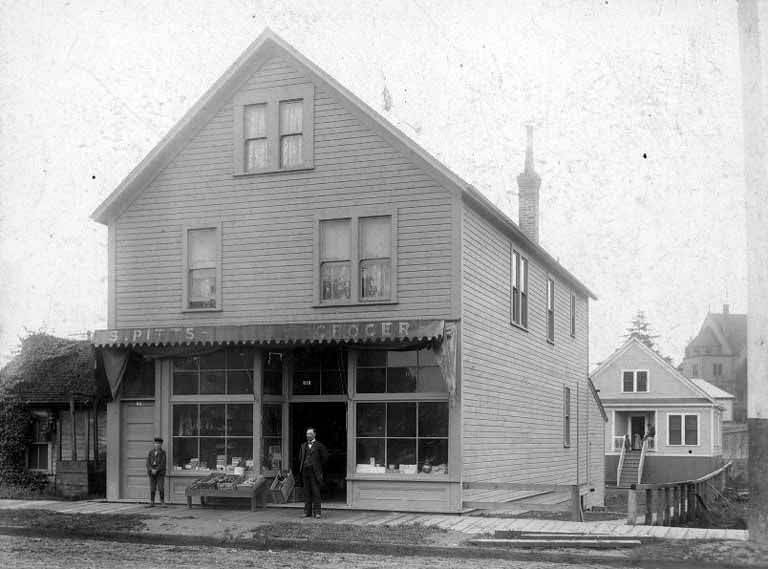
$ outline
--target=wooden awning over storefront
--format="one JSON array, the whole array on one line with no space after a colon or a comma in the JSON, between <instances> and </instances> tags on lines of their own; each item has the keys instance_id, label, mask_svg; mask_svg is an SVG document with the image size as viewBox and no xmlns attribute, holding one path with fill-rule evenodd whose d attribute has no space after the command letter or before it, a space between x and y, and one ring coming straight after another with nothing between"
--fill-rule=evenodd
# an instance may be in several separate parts
<instances>
[{"instance_id":1,"label":"wooden awning over storefront","mask_svg":"<svg viewBox=\"0 0 768 569\"><path fill-rule=\"evenodd\" d=\"M440 340L444 333L444 320L390 320L386 321L323 322L287 324L268 324L213 326L124 328L94 331L92 342L95 347L125 348L147 346L220 345L293 345L347 343L371 343Z\"/></svg>"}]
</instances>

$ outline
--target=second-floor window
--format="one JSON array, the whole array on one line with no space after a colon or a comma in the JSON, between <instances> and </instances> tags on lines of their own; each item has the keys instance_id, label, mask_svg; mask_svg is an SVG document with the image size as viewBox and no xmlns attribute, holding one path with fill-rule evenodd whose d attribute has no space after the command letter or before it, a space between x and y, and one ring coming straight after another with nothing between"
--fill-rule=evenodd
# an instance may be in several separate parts
<instances>
[{"instance_id":1,"label":"second-floor window","mask_svg":"<svg viewBox=\"0 0 768 569\"><path fill-rule=\"evenodd\" d=\"M319 220L319 300L321 304L371 302L394 300L394 290L393 219L391 215L382 216L352 216L348 218Z\"/></svg>"},{"instance_id":2,"label":"second-floor window","mask_svg":"<svg viewBox=\"0 0 768 569\"><path fill-rule=\"evenodd\" d=\"M622 373L622 392L648 392L648 370L624 370Z\"/></svg>"},{"instance_id":3,"label":"second-floor window","mask_svg":"<svg viewBox=\"0 0 768 569\"><path fill-rule=\"evenodd\" d=\"M552 343L554 343L555 335L555 291L554 280L551 278L547 278L547 289L546 310L547 340Z\"/></svg>"},{"instance_id":4,"label":"second-floor window","mask_svg":"<svg viewBox=\"0 0 768 569\"><path fill-rule=\"evenodd\" d=\"M723 367L722 363L714 363L713 366L713 376L716 377L721 377L723 374Z\"/></svg>"},{"instance_id":5,"label":"second-floor window","mask_svg":"<svg viewBox=\"0 0 768 569\"><path fill-rule=\"evenodd\" d=\"M184 308L189 310L204 309L220 309L220 249L219 230L218 226L206 227L190 228L186 230L185 237L185 292Z\"/></svg>"},{"instance_id":6,"label":"second-floor window","mask_svg":"<svg viewBox=\"0 0 768 569\"><path fill-rule=\"evenodd\" d=\"M564 417L563 440L563 447L570 447L571 443L571 391L569 387L563 387L563 411Z\"/></svg>"},{"instance_id":7,"label":"second-floor window","mask_svg":"<svg viewBox=\"0 0 768 569\"><path fill-rule=\"evenodd\" d=\"M314 110L314 88L310 86L297 86L256 92L245 93L235 98L234 105L234 166L235 174L250 174L309 168L313 168Z\"/></svg>"},{"instance_id":8,"label":"second-floor window","mask_svg":"<svg viewBox=\"0 0 768 569\"><path fill-rule=\"evenodd\" d=\"M693 364L691 368L691 372L693 377L698 377L699 372L697 364Z\"/></svg>"},{"instance_id":9,"label":"second-floor window","mask_svg":"<svg viewBox=\"0 0 768 569\"><path fill-rule=\"evenodd\" d=\"M527 328L528 324L528 297L527 293L528 287L528 262L526 258L520 255L517 251L513 250L511 256L511 321L515 324Z\"/></svg>"}]
</instances>

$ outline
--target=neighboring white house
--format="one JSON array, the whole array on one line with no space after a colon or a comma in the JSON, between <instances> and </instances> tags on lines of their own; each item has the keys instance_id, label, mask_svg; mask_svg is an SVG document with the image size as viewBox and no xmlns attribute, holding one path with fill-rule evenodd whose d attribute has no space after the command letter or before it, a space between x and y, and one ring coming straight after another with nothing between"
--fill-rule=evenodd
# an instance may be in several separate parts
<instances>
[{"instance_id":1,"label":"neighboring white house","mask_svg":"<svg viewBox=\"0 0 768 569\"><path fill-rule=\"evenodd\" d=\"M669 363L637 339L630 339L592 372L591 379L597 388L609 418L606 440L606 482L623 486L636 482L650 483L692 479L716 469L722 462L722 424L732 407L732 396L703 380L692 380L685 377Z\"/></svg>"}]
</instances>

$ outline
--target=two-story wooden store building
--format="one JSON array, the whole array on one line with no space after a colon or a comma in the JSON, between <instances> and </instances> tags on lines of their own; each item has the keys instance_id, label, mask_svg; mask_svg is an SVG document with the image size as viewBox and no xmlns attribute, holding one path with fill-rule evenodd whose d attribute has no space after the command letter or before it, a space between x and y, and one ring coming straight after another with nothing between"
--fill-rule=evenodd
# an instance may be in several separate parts
<instances>
[{"instance_id":1,"label":"two-story wooden store building","mask_svg":"<svg viewBox=\"0 0 768 569\"><path fill-rule=\"evenodd\" d=\"M530 144L525 172L520 177L522 230L480 194L272 32L266 31L236 62L92 215L109 228L109 329L94 333L115 394L108 411L108 499L141 499L147 492L143 460L154 434L164 436L169 451L168 496L180 502L190 481L210 470L239 466L268 472L293 467L305 427L313 425L330 450L329 483L351 507L457 512L462 506L462 480L581 484L586 495L603 481L588 454L590 425L603 429L588 383L588 290L537 244L539 178L534 172ZM602 463L602 430L592 445ZM120 380L125 369L133 369L131 383Z\"/></svg>"}]
</instances>

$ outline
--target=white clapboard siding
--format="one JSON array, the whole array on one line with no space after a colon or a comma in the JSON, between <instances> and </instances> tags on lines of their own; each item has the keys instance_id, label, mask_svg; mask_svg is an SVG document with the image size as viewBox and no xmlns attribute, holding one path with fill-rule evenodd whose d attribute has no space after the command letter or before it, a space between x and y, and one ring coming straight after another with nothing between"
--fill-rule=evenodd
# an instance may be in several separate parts
<instances>
[{"instance_id":1,"label":"white clapboard siding","mask_svg":"<svg viewBox=\"0 0 768 569\"><path fill-rule=\"evenodd\" d=\"M239 177L233 176L233 105L231 99L198 132L118 219L116 257L116 306L118 327L331 320L348 317L371 318L457 318L451 295L452 195L377 133L366 127L321 85L315 85L314 169ZM341 208L396 209L398 218L397 272L397 305L336 307L332 309L314 308L314 221L319 212ZM188 314L181 311L184 262L182 232L187 224L222 222L222 311ZM286 59L276 57L254 71L239 93L307 83L311 81Z\"/></svg>"},{"instance_id":2,"label":"white clapboard siding","mask_svg":"<svg viewBox=\"0 0 768 569\"><path fill-rule=\"evenodd\" d=\"M510 239L484 218L471 206L465 204L463 212L462 375L464 480L574 484L577 480L577 449L579 445L579 482L585 483L587 474L586 379L588 361L587 306L584 296L577 296L577 337L571 338L569 325L570 287L556 278L556 330L554 346L546 341L546 308L545 281L548 273L540 261L523 249L518 250L529 259L528 317L529 329L525 331L510 324ZM566 449L563 444L563 386L571 387L571 447ZM577 429L577 415L580 419L581 429Z\"/></svg>"}]
</instances>

